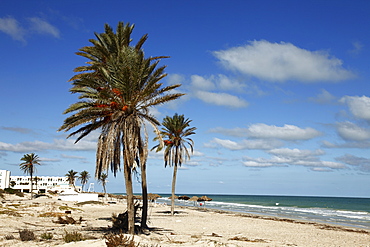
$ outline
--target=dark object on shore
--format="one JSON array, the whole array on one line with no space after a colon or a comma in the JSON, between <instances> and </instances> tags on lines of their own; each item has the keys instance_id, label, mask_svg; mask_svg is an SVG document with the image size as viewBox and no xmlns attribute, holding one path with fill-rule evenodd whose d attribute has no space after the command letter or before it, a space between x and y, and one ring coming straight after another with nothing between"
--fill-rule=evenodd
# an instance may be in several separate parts
<instances>
[{"instance_id":1,"label":"dark object on shore","mask_svg":"<svg viewBox=\"0 0 370 247\"><path fill-rule=\"evenodd\" d=\"M178 199L181 200L188 200L191 198L189 196L183 195L184 196L179 196Z\"/></svg>"},{"instance_id":2,"label":"dark object on shore","mask_svg":"<svg viewBox=\"0 0 370 247\"><path fill-rule=\"evenodd\" d=\"M33 231L26 229L19 231L19 233L21 241L31 241L36 239L36 237Z\"/></svg>"},{"instance_id":3,"label":"dark object on shore","mask_svg":"<svg viewBox=\"0 0 370 247\"><path fill-rule=\"evenodd\" d=\"M53 221L54 223L65 224L81 224L81 223L83 220L81 216L77 222L76 220L72 218L74 217L65 216L65 219L60 216L59 216L57 221Z\"/></svg>"},{"instance_id":4,"label":"dark object on shore","mask_svg":"<svg viewBox=\"0 0 370 247\"><path fill-rule=\"evenodd\" d=\"M115 230L119 230L125 233L128 232L128 211L125 211L125 212L118 215L119 216L113 215L112 216L112 221L113 223L112 228ZM135 223L139 218L138 216L137 218L137 212L140 207L140 203L136 203L134 206Z\"/></svg>"}]
</instances>

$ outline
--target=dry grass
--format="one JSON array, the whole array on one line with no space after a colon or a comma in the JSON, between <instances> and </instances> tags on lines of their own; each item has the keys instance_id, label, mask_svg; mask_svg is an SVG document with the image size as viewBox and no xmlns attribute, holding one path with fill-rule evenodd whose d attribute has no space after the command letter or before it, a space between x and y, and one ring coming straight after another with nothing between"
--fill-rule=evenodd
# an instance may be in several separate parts
<instances>
[{"instance_id":1,"label":"dry grass","mask_svg":"<svg viewBox=\"0 0 370 247\"><path fill-rule=\"evenodd\" d=\"M65 213L57 212L44 212L46 213L39 214L38 218L39 217L60 217L65 216Z\"/></svg>"}]
</instances>

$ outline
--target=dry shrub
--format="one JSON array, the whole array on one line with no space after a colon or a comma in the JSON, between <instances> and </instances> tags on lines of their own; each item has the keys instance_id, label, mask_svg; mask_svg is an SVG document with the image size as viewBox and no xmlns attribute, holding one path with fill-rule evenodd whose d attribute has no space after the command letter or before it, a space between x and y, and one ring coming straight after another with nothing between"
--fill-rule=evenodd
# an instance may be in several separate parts
<instances>
[{"instance_id":1,"label":"dry shrub","mask_svg":"<svg viewBox=\"0 0 370 247\"><path fill-rule=\"evenodd\" d=\"M78 210L83 211L81 209L77 208L75 208L67 206L60 206L59 209L61 211L67 211Z\"/></svg>"},{"instance_id":2,"label":"dry shrub","mask_svg":"<svg viewBox=\"0 0 370 247\"><path fill-rule=\"evenodd\" d=\"M67 243L74 242L83 241L84 239L81 233L80 233L76 231L69 232L65 230L65 234L63 236L63 240Z\"/></svg>"},{"instance_id":3,"label":"dry shrub","mask_svg":"<svg viewBox=\"0 0 370 247\"><path fill-rule=\"evenodd\" d=\"M19 231L19 233L21 241L31 241L36 239L36 237L33 232L33 231L26 229Z\"/></svg>"},{"instance_id":4,"label":"dry shrub","mask_svg":"<svg viewBox=\"0 0 370 247\"><path fill-rule=\"evenodd\" d=\"M85 201L83 202L79 202L74 205L80 206L89 204L93 204L100 205L105 204L99 201Z\"/></svg>"},{"instance_id":5,"label":"dry shrub","mask_svg":"<svg viewBox=\"0 0 370 247\"><path fill-rule=\"evenodd\" d=\"M12 209L3 209L5 210L1 210L0 213L1 214L5 214L9 216L21 217L22 216L21 214L17 212Z\"/></svg>"},{"instance_id":6,"label":"dry shrub","mask_svg":"<svg viewBox=\"0 0 370 247\"><path fill-rule=\"evenodd\" d=\"M11 240L15 239L14 235L10 234L6 235L4 237L5 240Z\"/></svg>"},{"instance_id":7,"label":"dry shrub","mask_svg":"<svg viewBox=\"0 0 370 247\"><path fill-rule=\"evenodd\" d=\"M55 212L48 212L40 214L39 215L38 217L60 217L65 215L65 213Z\"/></svg>"},{"instance_id":8,"label":"dry shrub","mask_svg":"<svg viewBox=\"0 0 370 247\"><path fill-rule=\"evenodd\" d=\"M82 220L83 221L82 217L78 218L80 219L76 221L73 217L65 216L65 219L64 219L60 216L59 216L57 221L53 221L54 223L65 224L81 224Z\"/></svg>"},{"instance_id":9,"label":"dry shrub","mask_svg":"<svg viewBox=\"0 0 370 247\"><path fill-rule=\"evenodd\" d=\"M53 234L49 232L44 232L46 233L42 233L40 236L41 239L47 240L51 240L53 238Z\"/></svg>"},{"instance_id":10,"label":"dry shrub","mask_svg":"<svg viewBox=\"0 0 370 247\"><path fill-rule=\"evenodd\" d=\"M107 247L115 247L119 246L126 247L138 247L141 245L138 243L136 244L133 239L133 238L134 237L130 238L126 236L122 233L118 234L110 234L106 236L105 235L106 243Z\"/></svg>"},{"instance_id":11,"label":"dry shrub","mask_svg":"<svg viewBox=\"0 0 370 247\"><path fill-rule=\"evenodd\" d=\"M242 236L235 236L235 237L228 239L231 240L243 241L248 242L254 242L267 243L266 240L260 239L250 239L246 237Z\"/></svg>"}]
</instances>

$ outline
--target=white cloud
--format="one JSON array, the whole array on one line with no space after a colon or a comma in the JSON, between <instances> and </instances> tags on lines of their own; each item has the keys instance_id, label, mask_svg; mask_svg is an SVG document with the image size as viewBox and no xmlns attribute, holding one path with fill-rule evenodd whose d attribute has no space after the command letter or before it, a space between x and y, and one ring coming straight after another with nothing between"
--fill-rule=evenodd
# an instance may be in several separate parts
<instances>
[{"instance_id":1,"label":"white cloud","mask_svg":"<svg viewBox=\"0 0 370 247\"><path fill-rule=\"evenodd\" d=\"M341 122L343 123L338 123L336 127L338 133L340 137L347 141L365 141L370 140L370 129L367 129L360 127L353 123L349 122Z\"/></svg>"},{"instance_id":2,"label":"white cloud","mask_svg":"<svg viewBox=\"0 0 370 247\"><path fill-rule=\"evenodd\" d=\"M329 104L333 103L336 99L337 98L324 89L322 89L320 93L315 97L309 98L309 100L319 104Z\"/></svg>"},{"instance_id":3,"label":"white cloud","mask_svg":"<svg viewBox=\"0 0 370 247\"><path fill-rule=\"evenodd\" d=\"M340 99L341 104L342 103L343 103L347 104L349 108L351 113L357 118L362 119L369 121L370 121L370 98L365 96L360 97L358 96L345 96Z\"/></svg>"},{"instance_id":4,"label":"white cloud","mask_svg":"<svg viewBox=\"0 0 370 247\"><path fill-rule=\"evenodd\" d=\"M364 46L361 42L356 41L352 43L353 47L353 49L349 51L350 53L355 55L359 54L362 50Z\"/></svg>"},{"instance_id":5,"label":"white cloud","mask_svg":"<svg viewBox=\"0 0 370 247\"><path fill-rule=\"evenodd\" d=\"M260 167L283 166L302 166L314 168L320 168L318 169L310 169L317 171L323 171L323 169L343 169L347 167L343 163L330 161L323 161L319 158L325 153L321 150L310 151L312 150L304 150L283 148L281 149L276 149L268 151L272 156L268 159L264 158L259 158L243 157L243 165L252 167Z\"/></svg>"},{"instance_id":6,"label":"white cloud","mask_svg":"<svg viewBox=\"0 0 370 247\"><path fill-rule=\"evenodd\" d=\"M21 152L30 152L46 150L53 150L76 151L96 151L96 142L87 141L85 140L81 140L76 144L74 144L74 140L68 139L69 140L61 139L54 139L52 143L42 142L43 141L23 142L15 144L11 144L2 142L0 142L0 150L4 151Z\"/></svg>"},{"instance_id":7,"label":"white cloud","mask_svg":"<svg viewBox=\"0 0 370 247\"><path fill-rule=\"evenodd\" d=\"M231 136L242 137L256 138L269 139L278 139L288 141L292 141L307 140L312 139L318 136L322 135L322 133L312 128L307 128L303 129L293 125L284 125L283 127L279 127L274 125L267 125L262 123L258 123L249 126L248 128L239 128L239 127L232 129L228 129L220 127L214 128L209 130L210 132L219 133Z\"/></svg>"},{"instance_id":8,"label":"white cloud","mask_svg":"<svg viewBox=\"0 0 370 247\"><path fill-rule=\"evenodd\" d=\"M11 17L3 17L5 18L0 18L0 31L1 31L9 35L15 40L25 42L25 37L24 39L25 34L25 30L20 26L17 20Z\"/></svg>"},{"instance_id":9,"label":"white cloud","mask_svg":"<svg viewBox=\"0 0 370 247\"><path fill-rule=\"evenodd\" d=\"M222 106L227 106L237 108L247 107L248 106L248 102L236 96L230 94L224 93L216 93L204 91L197 91L196 93L195 91L195 96L201 100L207 103Z\"/></svg>"},{"instance_id":10,"label":"white cloud","mask_svg":"<svg viewBox=\"0 0 370 247\"><path fill-rule=\"evenodd\" d=\"M28 18L29 24L30 24L28 28L24 28L15 18L11 17L0 18L0 31L1 31L11 36L15 40L26 42L25 36L33 32L41 34L47 34L52 36L56 38L60 38L60 32L57 28L46 21L38 17L34 17Z\"/></svg>"},{"instance_id":11,"label":"white cloud","mask_svg":"<svg viewBox=\"0 0 370 247\"><path fill-rule=\"evenodd\" d=\"M286 148L282 148L280 149L274 149L267 152L269 153L278 156L286 156L293 157L296 159L300 159L312 156L319 156L324 154L326 153L322 150L321 149L313 151L309 150L292 149Z\"/></svg>"},{"instance_id":12,"label":"white cloud","mask_svg":"<svg viewBox=\"0 0 370 247\"><path fill-rule=\"evenodd\" d=\"M346 155L339 157L336 160L343 162L354 167L354 168L359 170L363 172L369 172L370 174L370 159L356 156L347 154Z\"/></svg>"},{"instance_id":13,"label":"white cloud","mask_svg":"<svg viewBox=\"0 0 370 247\"><path fill-rule=\"evenodd\" d=\"M244 166L249 167L270 167L275 166L275 164L267 162L263 162L251 161L244 161L242 162Z\"/></svg>"},{"instance_id":14,"label":"white cloud","mask_svg":"<svg viewBox=\"0 0 370 247\"><path fill-rule=\"evenodd\" d=\"M272 81L277 81L281 82L291 80L297 80L303 82L338 81L348 79L354 76L353 73L347 70L342 67L342 61L322 51L310 51L297 47L290 43L271 43L262 39L261 41L250 41L247 45L214 52L214 54L226 68L265 80Z\"/></svg>"},{"instance_id":15,"label":"white cloud","mask_svg":"<svg viewBox=\"0 0 370 247\"><path fill-rule=\"evenodd\" d=\"M206 147L215 148L219 146L231 150L240 150L249 149L264 150L273 149L282 146L282 143L278 141L274 140L243 140L239 142L234 142L234 141L216 138L215 138L209 143L205 144Z\"/></svg>"},{"instance_id":16,"label":"white cloud","mask_svg":"<svg viewBox=\"0 0 370 247\"><path fill-rule=\"evenodd\" d=\"M166 76L167 80L170 85L177 84L181 84L183 83L185 79L184 76L183 76L179 74L170 74Z\"/></svg>"},{"instance_id":17,"label":"white cloud","mask_svg":"<svg viewBox=\"0 0 370 247\"><path fill-rule=\"evenodd\" d=\"M47 34L52 36L56 38L58 38L60 37L60 33L58 29L46 21L41 19L42 18L35 17L31 17L33 18L29 18L29 20L31 24L31 30L37 32L41 34Z\"/></svg>"},{"instance_id":18,"label":"white cloud","mask_svg":"<svg viewBox=\"0 0 370 247\"><path fill-rule=\"evenodd\" d=\"M254 124L249 127L247 131L247 136L255 138L274 138L288 141L307 140L314 138L321 135L322 133L312 128L307 128L303 129L293 125L289 125L285 124L282 128L274 125L268 125L261 123L257 124Z\"/></svg>"},{"instance_id":19,"label":"white cloud","mask_svg":"<svg viewBox=\"0 0 370 247\"><path fill-rule=\"evenodd\" d=\"M190 79L191 79L191 84L194 89L201 90L207 90L205 91L213 90L216 88L214 84L211 79L207 79L201 76L197 75L192 75Z\"/></svg>"}]
</instances>

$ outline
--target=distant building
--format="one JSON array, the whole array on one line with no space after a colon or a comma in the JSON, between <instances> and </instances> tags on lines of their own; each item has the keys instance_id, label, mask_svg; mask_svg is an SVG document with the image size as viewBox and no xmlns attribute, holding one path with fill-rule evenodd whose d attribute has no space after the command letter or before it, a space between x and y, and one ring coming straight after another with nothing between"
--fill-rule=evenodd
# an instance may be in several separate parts
<instances>
[{"instance_id":1,"label":"distant building","mask_svg":"<svg viewBox=\"0 0 370 247\"><path fill-rule=\"evenodd\" d=\"M38 193L44 193L48 191L48 190L60 192L71 188L65 176L61 177L57 176L34 176L32 180L33 184L33 192ZM11 188L27 193L30 192L30 176L11 176L10 171L0 170L0 189ZM76 191L81 191L81 186L76 186Z\"/></svg>"},{"instance_id":2,"label":"distant building","mask_svg":"<svg viewBox=\"0 0 370 247\"><path fill-rule=\"evenodd\" d=\"M0 170L0 189L4 189L10 187L10 173L11 175L10 171L4 170Z\"/></svg>"}]
</instances>

